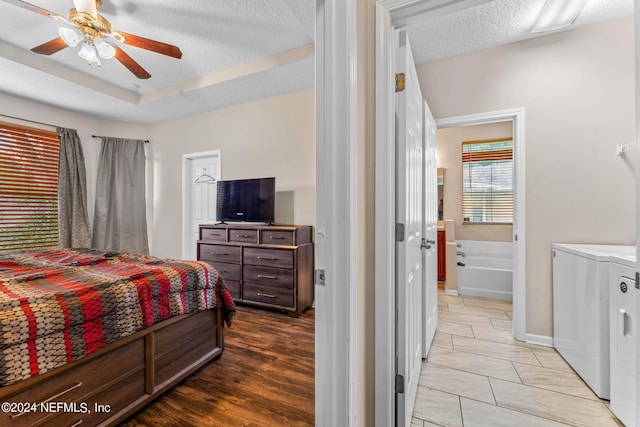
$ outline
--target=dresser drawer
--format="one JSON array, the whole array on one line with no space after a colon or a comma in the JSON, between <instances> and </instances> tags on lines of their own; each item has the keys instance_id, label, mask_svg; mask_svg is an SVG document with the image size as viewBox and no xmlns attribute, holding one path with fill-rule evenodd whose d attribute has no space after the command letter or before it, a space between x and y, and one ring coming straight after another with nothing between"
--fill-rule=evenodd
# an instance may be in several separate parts
<instances>
[{"instance_id":1,"label":"dresser drawer","mask_svg":"<svg viewBox=\"0 0 640 427\"><path fill-rule=\"evenodd\" d=\"M201 234L200 239L210 241L218 241L225 242L227 238L227 230L222 228L218 229L214 228L201 228Z\"/></svg>"},{"instance_id":2,"label":"dresser drawer","mask_svg":"<svg viewBox=\"0 0 640 427\"><path fill-rule=\"evenodd\" d=\"M240 281L240 273L241 269L240 264L225 263L215 261L217 262L208 262L218 271L225 281Z\"/></svg>"},{"instance_id":3,"label":"dresser drawer","mask_svg":"<svg viewBox=\"0 0 640 427\"><path fill-rule=\"evenodd\" d=\"M248 229L229 229L229 242L252 243L257 243L258 230L252 229L254 230Z\"/></svg>"},{"instance_id":4,"label":"dresser drawer","mask_svg":"<svg viewBox=\"0 0 640 427\"><path fill-rule=\"evenodd\" d=\"M253 283L244 283L243 288L243 300L253 301L258 302L292 308L294 307L293 289L278 286L264 285L260 285Z\"/></svg>"},{"instance_id":5,"label":"dresser drawer","mask_svg":"<svg viewBox=\"0 0 640 427\"><path fill-rule=\"evenodd\" d=\"M259 283L283 287L289 288L293 288L294 277L293 270L278 268L274 268L258 266L245 265L243 268L243 283L251 282L252 283Z\"/></svg>"},{"instance_id":6,"label":"dresser drawer","mask_svg":"<svg viewBox=\"0 0 640 427\"><path fill-rule=\"evenodd\" d=\"M241 294L240 289L241 289L239 281L227 280L225 280L225 283L230 294L233 299L241 299Z\"/></svg>"},{"instance_id":7,"label":"dresser drawer","mask_svg":"<svg viewBox=\"0 0 640 427\"><path fill-rule=\"evenodd\" d=\"M240 264L241 260L241 249L240 247L225 245L200 244L200 255L199 260L206 261L216 261L223 262Z\"/></svg>"},{"instance_id":8,"label":"dresser drawer","mask_svg":"<svg viewBox=\"0 0 640 427\"><path fill-rule=\"evenodd\" d=\"M245 248L243 258L244 264L256 265L274 267L291 268L292 270L294 263L294 254L292 250L276 249L252 248Z\"/></svg>"},{"instance_id":9,"label":"dresser drawer","mask_svg":"<svg viewBox=\"0 0 640 427\"><path fill-rule=\"evenodd\" d=\"M261 235L260 244L281 245L294 245L294 232L292 231L261 230L260 231Z\"/></svg>"}]
</instances>

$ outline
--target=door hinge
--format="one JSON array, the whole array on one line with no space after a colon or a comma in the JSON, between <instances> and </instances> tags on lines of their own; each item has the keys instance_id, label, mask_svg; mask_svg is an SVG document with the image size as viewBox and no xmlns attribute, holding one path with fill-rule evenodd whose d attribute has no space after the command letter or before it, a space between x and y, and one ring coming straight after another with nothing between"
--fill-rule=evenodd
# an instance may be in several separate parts
<instances>
[{"instance_id":1,"label":"door hinge","mask_svg":"<svg viewBox=\"0 0 640 427\"><path fill-rule=\"evenodd\" d=\"M316 269L315 272L315 285L324 286L325 286L325 269Z\"/></svg>"},{"instance_id":2,"label":"door hinge","mask_svg":"<svg viewBox=\"0 0 640 427\"><path fill-rule=\"evenodd\" d=\"M636 289L640 289L640 272L635 272L635 285Z\"/></svg>"},{"instance_id":3,"label":"door hinge","mask_svg":"<svg viewBox=\"0 0 640 427\"><path fill-rule=\"evenodd\" d=\"M405 225L401 223L396 223L395 228L395 238L396 242L400 242L404 241L405 237Z\"/></svg>"},{"instance_id":4,"label":"door hinge","mask_svg":"<svg viewBox=\"0 0 640 427\"><path fill-rule=\"evenodd\" d=\"M395 93L404 91L405 87L405 73L397 73L395 76Z\"/></svg>"},{"instance_id":5,"label":"door hinge","mask_svg":"<svg viewBox=\"0 0 640 427\"><path fill-rule=\"evenodd\" d=\"M397 374L395 378L395 389L396 393L404 393L404 378L402 375L398 374Z\"/></svg>"}]
</instances>

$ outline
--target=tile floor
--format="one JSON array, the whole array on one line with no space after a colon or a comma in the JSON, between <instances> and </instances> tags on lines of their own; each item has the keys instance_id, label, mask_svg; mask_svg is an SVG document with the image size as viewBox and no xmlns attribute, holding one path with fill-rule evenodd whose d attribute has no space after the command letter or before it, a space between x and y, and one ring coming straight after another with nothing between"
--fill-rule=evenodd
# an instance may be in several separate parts
<instances>
[{"instance_id":1,"label":"tile floor","mask_svg":"<svg viewBox=\"0 0 640 427\"><path fill-rule=\"evenodd\" d=\"M506 426L588 426L601 427L622 425L608 409L608 401L599 399L553 348L532 345L514 340L511 333L512 303L503 301L476 297L446 295L439 290L439 325L428 358L423 364L412 421L412 427L448 426L483 427Z\"/></svg>"}]
</instances>

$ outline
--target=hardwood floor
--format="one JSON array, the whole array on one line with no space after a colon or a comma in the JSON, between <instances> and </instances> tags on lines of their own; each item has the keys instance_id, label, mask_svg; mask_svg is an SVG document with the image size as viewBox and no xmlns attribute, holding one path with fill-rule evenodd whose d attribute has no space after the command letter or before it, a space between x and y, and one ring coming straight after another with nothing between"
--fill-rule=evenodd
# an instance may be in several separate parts
<instances>
[{"instance_id":1,"label":"hardwood floor","mask_svg":"<svg viewBox=\"0 0 640 427\"><path fill-rule=\"evenodd\" d=\"M308 310L299 318L292 318L285 314L240 306L231 328L225 329L225 350L220 360L211 362L176 386L121 425L129 427L144 426L267 426L275 425L306 426L314 424L314 329L315 313L313 309Z\"/></svg>"}]
</instances>

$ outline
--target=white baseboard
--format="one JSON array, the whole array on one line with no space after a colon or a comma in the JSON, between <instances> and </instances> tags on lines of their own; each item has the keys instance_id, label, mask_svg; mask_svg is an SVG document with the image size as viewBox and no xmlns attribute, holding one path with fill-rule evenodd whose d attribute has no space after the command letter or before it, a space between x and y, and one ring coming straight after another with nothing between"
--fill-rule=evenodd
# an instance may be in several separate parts
<instances>
[{"instance_id":1,"label":"white baseboard","mask_svg":"<svg viewBox=\"0 0 640 427\"><path fill-rule=\"evenodd\" d=\"M451 290L445 289L444 294L445 292L445 295L455 296L459 296L458 291L456 290Z\"/></svg>"},{"instance_id":2,"label":"white baseboard","mask_svg":"<svg viewBox=\"0 0 640 427\"><path fill-rule=\"evenodd\" d=\"M481 297L486 298L496 299L508 301L513 301L512 292L475 288L468 288L460 288L460 294L464 296L465 295Z\"/></svg>"},{"instance_id":3,"label":"white baseboard","mask_svg":"<svg viewBox=\"0 0 640 427\"><path fill-rule=\"evenodd\" d=\"M533 334L526 334L526 342L530 344L533 344L548 347L553 347L553 337Z\"/></svg>"}]
</instances>

